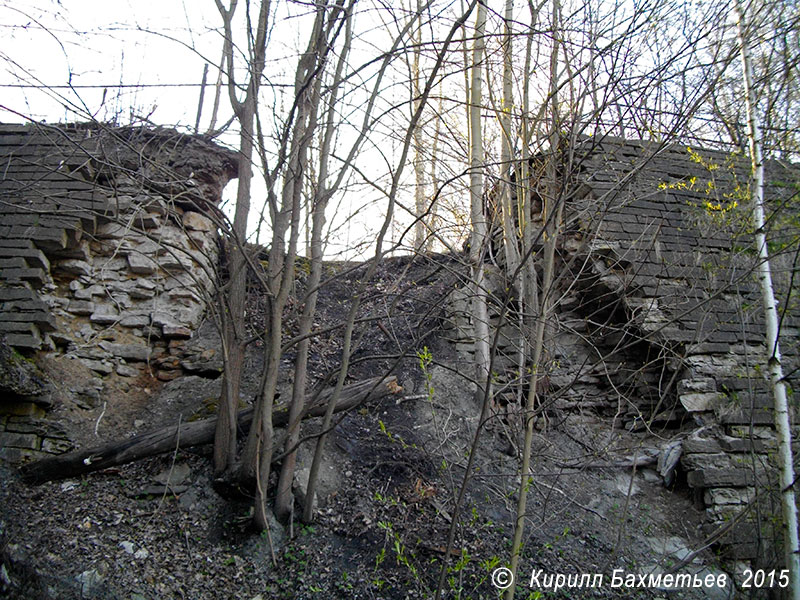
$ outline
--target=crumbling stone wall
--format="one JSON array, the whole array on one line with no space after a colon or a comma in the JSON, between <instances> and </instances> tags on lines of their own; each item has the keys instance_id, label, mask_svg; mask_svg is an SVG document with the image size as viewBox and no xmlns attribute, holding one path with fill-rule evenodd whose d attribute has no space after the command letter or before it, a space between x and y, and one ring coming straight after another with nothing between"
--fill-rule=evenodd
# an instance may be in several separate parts
<instances>
[{"instance_id":1,"label":"crumbling stone wall","mask_svg":"<svg viewBox=\"0 0 800 600\"><path fill-rule=\"evenodd\" d=\"M708 534L724 531L715 541L722 543L727 556L736 559L763 559L768 542L777 539L771 493L775 491L773 412L766 374L763 317L754 268L756 260L747 204L748 165L744 160L717 152L614 139L582 139L574 150L564 229L558 253L559 271L570 270L560 289L561 298L551 324L554 331L547 349L547 376L542 403L556 410L591 410L609 419L609 425L659 433L663 460L680 453L680 467L706 513ZM507 383L520 376L515 360L520 342L513 311L499 332L497 390L509 390ZM791 301L782 313L782 341L788 384L797 388L799 307ZM800 170L790 164L768 164L768 196L775 208L784 207L800 181ZM468 351L473 338L467 289L452 294L449 309L454 341ZM797 234L795 220L775 214L769 243L776 249ZM777 256L779 296L785 299L795 265ZM501 298L511 288L498 269L489 266L490 297ZM497 254L502 267L502 247L496 244ZM506 392L506 401L513 402L514 395Z\"/></svg>"},{"instance_id":2,"label":"crumbling stone wall","mask_svg":"<svg viewBox=\"0 0 800 600\"><path fill-rule=\"evenodd\" d=\"M98 377L138 378L145 370L161 380L173 379L197 362L198 357L184 351L184 345L199 324L214 289L218 256L218 205L224 185L237 173L234 155L204 139L167 130L87 124L74 126L0 125L0 333L10 346L24 353L43 351L66 356L79 362ZM63 444L49 442L45 432L35 441L31 434L44 430L21 415L2 417L0 445L31 450L63 450ZM24 410L0 401L0 413Z\"/></svg>"}]
</instances>

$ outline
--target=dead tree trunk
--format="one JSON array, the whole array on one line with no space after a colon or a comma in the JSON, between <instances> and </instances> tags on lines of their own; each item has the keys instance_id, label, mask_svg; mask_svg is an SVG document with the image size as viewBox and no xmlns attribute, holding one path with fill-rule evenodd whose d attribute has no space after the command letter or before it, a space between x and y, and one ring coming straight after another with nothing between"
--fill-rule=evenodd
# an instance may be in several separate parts
<instances>
[{"instance_id":1,"label":"dead tree trunk","mask_svg":"<svg viewBox=\"0 0 800 600\"><path fill-rule=\"evenodd\" d=\"M217 417L195 422L188 422L158 429L121 441L117 441L48 458L22 466L19 471L25 481L32 484L38 484L53 480L77 476L183 448L211 443L214 439ZM337 412L352 408L366 401L379 398L392 393L396 386L396 376L374 378L346 386L342 391L336 406ZM301 418L323 416L332 390L325 390ZM245 431L249 429L253 418L253 407L238 412L237 427ZM289 421L289 411L285 405L281 405L273 412L273 424L280 426L287 425Z\"/></svg>"}]
</instances>

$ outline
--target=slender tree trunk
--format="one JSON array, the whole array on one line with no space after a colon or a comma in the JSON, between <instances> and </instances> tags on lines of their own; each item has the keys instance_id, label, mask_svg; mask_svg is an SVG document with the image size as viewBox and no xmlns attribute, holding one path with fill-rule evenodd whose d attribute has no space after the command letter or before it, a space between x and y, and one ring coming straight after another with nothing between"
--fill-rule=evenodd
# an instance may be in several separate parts
<instances>
[{"instance_id":1,"label":"slender tree trunk","mask_svg":"<svg viewBox=\"0 0 800 600\"><path fill-rule=\"evenodd\" d=\"M436 118L433 138L431 148L430 162L431 168L430 173L430 177L432 193L432 199L430 207L429 223L431 232L437 232L439 225L438 206L439 202L437 198L439 193L438 170L438 156L441 127L441 118ZM432 252L435 239L435 235L429 235L427 243L425 247L426 251ZM442 89L440 84L440 95L438 105L437 117L442 115L442 108L443 104Z\"/></svg>"},{"instance_id":2,"label":"slender tree trunk","mask_svg":"<svg viewBox=\"0 0 800 600\"><path fill-rule=\"evenodd\" d=\"M513 204L512 184L513 162L512 152L513 148L511 125L511 114L513 110L513 37L512 33L513 13L513 0L506 0L504 20L503 59L503 93L502 112L500 116L501 134L501 156L500 160L501 184L501 203L502 227L506 274L512 275L517 272L520 262L520 255L518 245L519 237L517 233L518 210Z\"/></svg>"},{"instance_id":3,"label":"slender tree trunk","mask_svg":"<svg viewBox=\"0 0 800 600\"><path fill-rule=\"evenodd\" d=\"M233 239L229 240L226 248L229 268L229 286L226 304L224 300L220 310L227 312L223 317L223 347L226 352L224 367L224 383L219 404L219 417L215 434L214 455L214 471L217 476L223 475L235 462L237 441L235 416L239 400L239 389L244 358L244 319L246 296L247 264L243 254L250 208L250 194L252 174L254 99L246 98L239 120L241 129L239 155L239 174L236 206L233 225Z\"/></svg>"},{"instance_id":4,"label":"slender tree trunk","mask_svg":"<svg viewBox=\"0 0 800 600\"><path fill-rule=\"evenodd\" d=\"M533 343L530 381L524 414L525 432L520 470L520 483L512 544L510 569L515 582L517 577L526 517L534 422L537 410L536 401L538 384L544 371L543 362L546 332L551 312L554 306L554 279L555 253L562 216L562 203L559 199L559 188L555 166L559 156L560 145L559 140L560 133L558 93L559 86L558 79L560 0L552 0L552 44L550 70L550 89L549 100L551 115L549 147L543 190L543 206L542 215L544 231L544 250L541 294L535 295L536 287L530 290L528 306L536 312L535 336ZM506 591L506 600L513 600L516 585L512 584ZM532 245L534 240L529 238L525 244ZM528 260L533 262L534 258L531 254Z\"/></svg>"},{"instance_id":5,"label":"slender tree trunk","mask_svg":"<svg viewBox=\"0 0 800 600\"><path fill-rule=\"evenodd\" d=\"M752 63L746 32L744 11L741 2L737 0L736 5L749 130L749 144L754 179L752 193L753 212L756 235L756 245L759 253L758 272L766 325L766 344L768 355L768 367L773 395L775 424L778 440L778 460L780 467L780 486L784 533L784 548L785 566L789 569L791 597L795 600L800 600L800 560L798 538L798 522L794 486L795 478L792 455L790 418L780 352L778 311L773 288L765 230L764 199L764 170L761 127L757 110Z\"/></svg>"},{"instance_id":6,"label":"slender tree trunk","mask_svg":"<svg viewBox=\"0 0 800 600\"><path fill-rule=\"evenodd\" d=\"M221 332L225 354L224 381L219 406L219 417L215 431L214 470L217 476L223 475L233 467L236 455L236 412L239 399L239 389L244 358L244 320L246 296L247 266L244 251L250 207L254 126L258 100L258 85L264 66L264 57L270 2L266 0L261 1L253 43L248 82L244 99L239 101L236 95L236 85L234 80L233 37L232 23L238 0L232 0L227 10L220 0L215 1L223 21L224 31L223 58L228 74L228 95L235 114L240 123L239 174L232 240L228 240L227 250L230 279L227 292L227 303L223 297L220 308L224 314L222 319L223 327Z\"/></svg>"},{"instance_id":7,"label":"slender tree trunk","mask_svg":"<svg viewBox=\"0 0 800 600\"><path fill-rule=\"evenodd\" d=\"M471 268L472 304L472 313L474 334L476 378L478 385L475 398L482 400L484 395L483 385L489 386L491 380L489 371L490 357L490 340L486 285L483 258L488 240L487 221L483 200L483 177L484 161L482 127L482 65L485 46L486 6L483 1L479 1L475 31L475 39L472 53L471 78L469 101L470 159L470 198L472 230L469 255Z\"/></svg>"},{"instance_id":8,"label":"slender tree trunk","mask_svg":"<svg viewBox=\"0 0 800 600\"><path fill-rule=\"evenodd\" d=\"M422 128L419 123L414 131L414 160L415 182L415 214L417 221L414 228L414 248L416 252L421 252L424 248L427 233L425 223L425 215L427 210L425 188L424 139ZM416 113L420 105L421 88L420 83L421 74L420 69L422 34L422 0L416 0L416 33L413 38L414 47L413 52L412 75L412 114Z\"/></svg>"},{"instance_id":9,"label":"slender tree trunk","mask_svg":"<svg viewBox=\"0 0 800 600\"><path fill-rule=\"evenodd\" d=\"M307 294L299 324L299 333L301 337L310 335L313 326L320 283L322 278L323 256L323 238L326 209L333 190L326 188L328 176L332 142L336 130L334 115L343 69L348 56L352 40L352 3L346 14L345 37L334 74L329 96L325 122L321 137L319 153L319 170L316 192L311 202L311 269L306 285ZM297 456L296 447L300 438L301 425L298 418L304 410L308 375L308 354L310 346L310 337L304 337L297 349L291 406L285 446L287 452L281 467L275 504L275 514L281 520L287 520L291 514L293 501L292 486Z\"/></svg>"}]
</instances>

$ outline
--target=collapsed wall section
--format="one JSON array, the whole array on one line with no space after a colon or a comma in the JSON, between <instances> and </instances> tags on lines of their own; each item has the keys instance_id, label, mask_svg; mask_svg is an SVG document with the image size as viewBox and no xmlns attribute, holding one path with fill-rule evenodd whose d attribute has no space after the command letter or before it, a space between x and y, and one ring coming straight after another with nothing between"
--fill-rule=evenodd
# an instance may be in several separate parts
<instances>
[{"instance_id":1,"label":"collapsed wall section","mask_svg":"<svg viewBox=\"0 0 800 600\"><path fill-rule=\"evenodd\" d=\"M134 378L146 371L165 381L197 363L197 356L186 356L182 348L200 322L214 288L218 256L219 203L223 186L236 174L235 156L207 140L169 130L132 127L117 128L96 124L59 126L31 125L0 125L0 334L10 347L24 353L44 351L74 359L100 379L108 376Z\"/></svg>"},{"instance_id":2,"label":"collapsed wall section","mask_svg":"<svg viewBox=\"0 0 800 600\"><path fill-rule=\"evenodd\" d=\"M707 532L732 559L764 559L766 548L780 543L780 533L774 528L775 446L772 404L767 377L762 306L754 269L758 260L749 213L748 164L741 157L647 142L588 138L579 140L564 171L570 178L558 252L559 300L549 322L550 331L539 401L542 410L592 412L606 419L609 426L656 434L660 440L662 474L667 484L675 480L671 468L680 456L680 468L707 516ZM791 289L797 270L795 263L797 228L792 205L796 200L800 171L792 165L771 163L767 170L770 223L769 240L781 310L781 337L788 385L798 387L800 311ZM521 396L507 391L525 385L526 369L517 362L523 339L513 309L499 331L495 390L504 395L503 404L518 401ZM451 338L467 353L473 340L468 288L452 292L450 306ZM502 244L494 243L500 268L488 267L489 297L502 298L514 285L503 277ZM534 224L542 215L529 215Z\"/></svg>"}]
</instances>

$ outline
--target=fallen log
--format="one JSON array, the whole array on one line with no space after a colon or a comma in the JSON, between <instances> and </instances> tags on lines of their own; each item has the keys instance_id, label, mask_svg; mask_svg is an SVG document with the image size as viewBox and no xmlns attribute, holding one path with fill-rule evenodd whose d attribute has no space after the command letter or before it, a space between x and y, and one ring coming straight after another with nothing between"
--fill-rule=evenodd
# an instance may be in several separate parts
<instances>
[{"instance_id":1,"label":"fallen log","mask_svg":"<svg viewBox=\"0 0 800 600\"><path fill-rule=\"evenodd\" d=\"M182 448L206 444L213 442L216 423L216 417L194 422L186 422L143 433L128 439L113 442L44 459L24 465L19 470L24 481L33 484L76 476L131 462L148 457ZM399 389L394 376L378 377L352 384L344 387L337 402L336 412L350 409L368 400L376 399L394 393ZM323 415L332 392L331 388L322 392L304 413L303 418ZM287 425L289 412L286 404L279 404L273 412L273 422L275 426ZM237 421L240 431L248 431L253 418L253 407L239 411Z\"/></svg>"}]
</instances>

